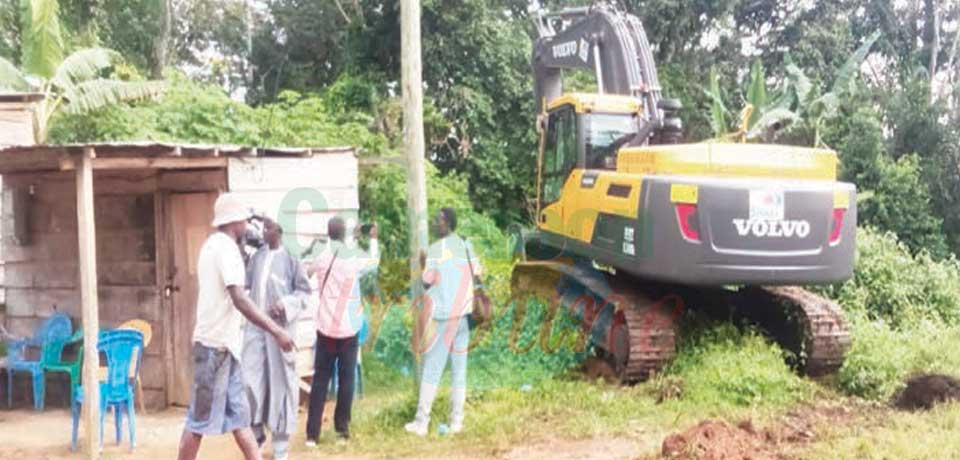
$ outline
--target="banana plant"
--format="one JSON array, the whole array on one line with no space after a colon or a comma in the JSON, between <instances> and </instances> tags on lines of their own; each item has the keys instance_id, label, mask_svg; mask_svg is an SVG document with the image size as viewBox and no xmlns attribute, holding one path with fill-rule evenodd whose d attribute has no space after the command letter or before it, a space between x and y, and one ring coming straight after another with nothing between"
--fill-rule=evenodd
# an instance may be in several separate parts
<instances>
[{"instance_id":1,"label":"banana plant","mask_svg":"<svg viewBox=\"0 0 960 460\"><path fill-rule=\"evenodd\" d=\"M711 125L716 136L722 140L733 140L743 142L750 140L765 139L781 127L796 120L798 116L791 108L791 99L788 93L781 89L767 89L765 70L758 58L751 66L743 108L740 112L735 130L731 132L727 120L730 112L724 104L716 68L711 68L709 76L710 84L707 94L711 101Z\"/></svg>"},{"instance_id":2,"label":"banana plant","mask_svg":"<svg viewBox=\"0 0 960 460\"><path fill-rule=\"evenodd\" d=\"M764 67L759 59L753 62L746 87L745 99L739 122L731 133L727 119L730 113L724 104L717 73L712 67L709 76L709 88L705 91L711 102L711 125L718 139L744 141L769 139L776 131L792 124L800 124L811 133L813 146L822 146L821 132L826 121L836 115L841 99L853 90L860 68L880 34L876 31L853 53L835 73L832 85L826 93L807 76L792 60L788 53L785 57L786 79L776 88L768 89Z\"/></svg>"},{"instance_id":3,"label":"banana plant","mask_svg":"<svg viewBox=\"0 0 960 460\"><path fill-rule=\"evenodd\" d=\"M82 114L125 101L139 100L158 96L166 88L163 81L126 81L108 78L107 73L120 59L120 55L114 51L100 47L80 49L64 57L66 49L62 36L59 18L59 6L57 0L21 0L23 43L21 48L22 68L18 69L10 60L0 57L0 91L26 91L41 93L44 97L34 108L34 136L37 143L45 143L52 117L59 112Z\"/></svg>"},{"instance_id":4,"label":"banana plant","mask_svg":"<svg viewBox=\"0 0 960 460\"><path fill-rule=\"evenodd\" d=\"M793 63L788 53L785 62L788 79L792 92L796 98L800 118L808 129L813 135L813 144L818 147L822 145L821 133L825 122L836 115L843 97L848 95L855 90L855 84L861 66L869 54L872 47L880 36L880 32L876 31L852 54L836 72L833 79L833 83L827 92L823 93L819 86L811 83L810 79Z\"/></svg>"}]
</instances>

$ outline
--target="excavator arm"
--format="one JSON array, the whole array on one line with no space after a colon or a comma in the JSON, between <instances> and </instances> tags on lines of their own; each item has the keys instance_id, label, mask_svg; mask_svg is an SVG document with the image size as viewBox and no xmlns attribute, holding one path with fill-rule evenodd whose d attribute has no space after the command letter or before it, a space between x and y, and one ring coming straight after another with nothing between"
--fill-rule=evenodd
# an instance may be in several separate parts
<instances>
[{"instance_id":1,"label":"excavator arm","mask_svg":"<svg viewBox=\"0 0 960 460\"><path fill-rule=\"evenodd\" d=\"M532 59L535 77L535 90L538 112L543 112L544 106L562 93L562 73L564 69L583 69L594 72L600 93L634 96L642 99L645 116L649 122L657 122L662 118L657 107L661 97L661 90L651 49L641 22L637 17L604 3L599 3L589 7L569 8L556 13L540 13L535 20L539 36L534 42Z\"/></svg>"}]
</instances>

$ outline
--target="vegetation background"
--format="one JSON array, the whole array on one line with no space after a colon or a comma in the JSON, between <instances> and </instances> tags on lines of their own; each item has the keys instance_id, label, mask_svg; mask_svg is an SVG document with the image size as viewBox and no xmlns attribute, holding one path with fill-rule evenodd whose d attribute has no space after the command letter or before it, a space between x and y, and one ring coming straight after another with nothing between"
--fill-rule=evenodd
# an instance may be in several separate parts
<instances>
[{"instance_id":1,"label":"vegetation background","mask_svg":"<svg viewBox=\"0 0 960 460\"><path fill-rule=\"evenodd\" d=\"M816 289L842 303L853 325L854 345L835 382L823 388L795 376L782 363L780 351L753 330L718 324L683 339L678 358L657 381L608 396L604 389L569 380L565 375L584 355L568 347L557 353L504 353L512 323L519 324L520 345L534 341L546 309L532 304L522 318L505 308L492 333L472 357L471 385L485 391L470 403L479 408L471 420L483 440L523 435L525 417L560 416L581 408L594 418L569 422L562 429L586 434L592 425L625 431L628 421L616 408L650 412L651 392L676 380L684 382L684 395L666 412L677 416L695 405L697 414L782 407L827 392L886 401L912 372L932 370L960 374L960 265L955 257L960 247L960 1L820 0L623 0L623 7L641 17L653 47L665 95L681 99L686 139L697 142L734 130L740 109L751 102L758 110L750 126L786 120L786 128L762 137L771 142L828 146L839 152L841 179L856 183L860 191L857 271L852 281ZM154 140L257 145L358 145L364 157L398 157L402 139L399 94L399 2L389 0L0 0L0 58L0 88L37 83L37 79L16 82L13 70L31 71L33 59L51 52L38 37L60 37L60 59L76 51L100 47L117 51L86 77L127 83L166 81L162 95L151 90L120 94L79 110L57 110L50 116L49 142ZM498 299L506 300L512 246L506 229L529 225L535 162L530 46L536 10L587 3L567 0L422 0L429 207L452 206L461 212L461 232L474 240L492 269L490 282ZM404 292L406 241L405 172L387 162L361 170L362 218L379 222L386 258L380 283L388 294ZM387 307L368 366L375 382L394 387L409 373L405 311L403 306ZM360 418L361 434L396 430L412 412L411 395L390 393L384 409ZM575 73L566 79L571 88L591 88L590 76ZM496 423L507 409L519 415L507 428ZM535 410L521 397L532 390L543 403ZM563 335L570 327L561 316L553 333Z\"/></svg>"}]
</instances>

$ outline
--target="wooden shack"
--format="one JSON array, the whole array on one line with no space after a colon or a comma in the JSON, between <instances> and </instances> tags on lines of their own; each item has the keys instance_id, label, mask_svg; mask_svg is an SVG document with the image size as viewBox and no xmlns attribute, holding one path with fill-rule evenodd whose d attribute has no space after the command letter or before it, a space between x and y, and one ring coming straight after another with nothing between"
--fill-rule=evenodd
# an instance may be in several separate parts
<instances>
[{"instance_id":1,"label":"wooden shack","mask_svg":"<svg viewBox=\"0 0 960 460\"><path fill-rule=\"evenodd\" d=\"M43 98L43 94L35 93L8 93L0 92L0 145L29 145L34 143L34 116L33 107L35 103Z\"/></svg>"},{"instance_id":2,"label":"wooden shack","mask_svg":"<svg viewBox=\"0 0 960 460\"><path fill-rule=\"evenodd\" d=\"M358 162L353 148L321 148L262 149L231 146L184 145L149 142L52 146L48 145L0 145L0 172L3 180L0 219L0 259L3 268L6 305L0 319L12 334L27 335L56 309L72 316L79 328L82 272L78 247L78 168L83 160L92 168L94 224L99 325L106 329L131 319L145 319L152 325L154 336L145 353L141 374L148 408L188 404L191 368L190 354L197 288L195 275L198 250L211 230L212 204L220 191L238 192L254 209L278 220L284 228L287 246L297 252L325 233L327 219L336 214L346 218L349 226L356 223L358 204ZM310 325L303 326L298 345L309 352L313 336ZM48 383L48 394L67 391ZM27 388L16 396L30 397Z\"/></svg>"}]
</instances>

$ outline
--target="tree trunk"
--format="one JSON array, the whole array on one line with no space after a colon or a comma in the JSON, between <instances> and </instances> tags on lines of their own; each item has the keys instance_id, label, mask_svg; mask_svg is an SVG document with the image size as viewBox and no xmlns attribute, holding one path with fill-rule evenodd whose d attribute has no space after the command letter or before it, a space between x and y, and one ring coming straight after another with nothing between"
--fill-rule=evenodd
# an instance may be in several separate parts
<instances>
[{"instance_id":1,"label":"tree trunk","mask_svg":"<svg viewBox=\"0 0 960 460\"><path fill-rule=\"evenodd\" d=\"M161 22L161 30L159 35L154 42L154 57L150 71L152 79L162 79L164 69L169 65L169 50L172 42L173 0L157 0L161 7L161 12L160 16Z\"/></svg>"},{"instance_id":2,"label":"tree trunk","mask_svg":"<svg viewBox=\"0 0 960 460\"><path fill-rule=\"evenodd\" d=\"M929 52L928 67L928 72L930 83L929 96L931 104L935 100L936 90L934 83L938 66L938 57L940 50L940 27L939 6L937 0L925 0L926 29L925 34L928 41L927 48Z\"/></svg>"}]
</instances>

